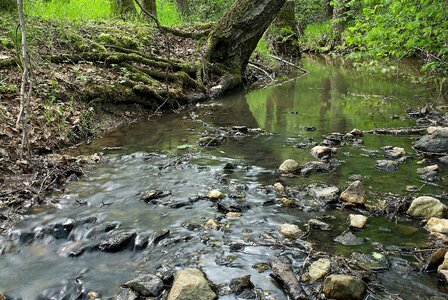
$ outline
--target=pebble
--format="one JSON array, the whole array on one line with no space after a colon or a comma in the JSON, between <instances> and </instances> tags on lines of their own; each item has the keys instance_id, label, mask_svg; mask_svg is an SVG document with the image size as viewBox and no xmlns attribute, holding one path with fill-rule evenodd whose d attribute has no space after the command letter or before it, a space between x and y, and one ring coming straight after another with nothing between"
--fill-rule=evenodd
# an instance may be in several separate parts
<instances>
[{"instance_id":1,"label":"pebble","mask_svg":"<svg viewBox=\"0 0 448 300\"><path fill-rule=\"evenodd\" d=\"M364 227L368 219L366 216L358 214L350 214L349 217L350 227L361 229Z\"/></svg>"},{"instance_id":2,"label":"pebble","mask_svg":"<svg viewBox=\"0 0 448 300\"><path fill-rule=\"evenodd\" d=\"M302 236L303 234L299 227L297 225L291 224L282 224L278 230L280 234L289 239L296 239Z\"/></svg>"}]
</instances>

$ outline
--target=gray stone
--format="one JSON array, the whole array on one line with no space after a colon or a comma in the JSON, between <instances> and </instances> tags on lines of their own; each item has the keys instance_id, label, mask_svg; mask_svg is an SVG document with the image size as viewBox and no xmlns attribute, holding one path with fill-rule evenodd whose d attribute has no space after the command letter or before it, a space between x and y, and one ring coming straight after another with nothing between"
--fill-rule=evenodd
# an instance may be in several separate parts
<instances>
[{"instance_id":1,"label":"gray stone","mask_svg":"<svg viewBox=\"0 0 448 300\"><path fill-rule=\"evenodd\" d=\"M239 297L237 298L246 299L255 299L256 295L253 289L254 288L254 284L252 283L250 279L251 275L246 275L244 276L232 279L229 286L233 293L237 295Z\"/></svg>"},{"instance_id":2,"label":"gray stone","mask_svg":"<svg viewBox=\"0 0 448 300\"><path fill-rule=\"evenodd\" d=\"M100 251L109 252L117 252L130 247L133 246L136 235L136 233L134 232L114 232L109 235L108 236L105 240L101 241L98 247Z\"/></svg>"},{"instance_id":3,"label":"gray stone","mask_svg":"<svg viewBox=\"0 0 448 300\"><path fill-rule=\"evenodd\" d=\"M319 230L327 231L331 230L332 226L322 221L315 219L310 219L308 222L308 223L311 227L321 229Z\"/></svg>"},{"instance_id":4,"label":"gray stone","mask_svg":"<svg viewBox=\"0 0 448 300\"><path fill-rule=\"evenodd\" d=\"M218 190L214 189L216 190L213 190L209 191L206 195L206 197L212 200L217 200L221 199L225 197L223 193Z\"/></svg>"},{"instance_id":5,"label":"gray stone","mask_svg":"<svg viewBox=\"0 0 448 300\"><path fill-rule=\"evenodd\" d=\"M398 147L385 147L384 150L385 150L384 157L390 159L397 159L406 155L406 151L402 148Z\"/></svg>"},{"instance_id":6,"label":"gray stone","mask_svg":"<svg viewBox=\"0 0 448 300\"><path fill-rule=\"evenodd\" d=\"M332 151L330 147L324 146L319 145L312 148L310 154L311 152L311 155L317 158L322 158L326 156L330 156L332 153Z\"/></svg>"},{"instance_id":7,"label":"gray stone","mask_svg":"<svg viewBox=\"0 0 448 300\"><path fill-rule=\"evenodd\" d=\"M385 270L389 269L390 265L390 263L386 256L382 254L377 252L373 252L371 255L359 253L357 252L353 252L352 257L362 269L377 271Z\"/></svg>"},{"instance_id":8,"label":"gray stone","mask_svg":"<svg viewBox=\"0 0 448 300\"><path fill-rule=\"evenodd\" d=\"M379 170L389 172L393 172L397 170L398 170L399 163L397 161L389 160L377 160L375 163L375 167Z\"/></svg>"},{"instance_id":9,"label":"gray stone","mask_svg":"<svg viewBox=\"0 0 448 300\"><path fill-rule=\"evenodd\" d=\"M427 196L422 196L413 200L408 210L407 209L407 214L416 217L422 217L426 218L435 217L443 217L446 211L447 207L437 199L433 197Z\"/></svg>"},{"instance_id":10,"label":"gray stone","mask_svg":"<svg viewBox=\"0 0 448 300\"><path fill-rule=\"evenodd\" d=\"M347 202L353 204L365 204L365 191L364 189L361 181L357 180L349 185L347 189L341 193L340 198L342 201Z\"/></svg>"},{"instance_id":11,"label":"gray stone","mask_svg":"<svg viewBox=\"0 0 448 300\"><path fill-rule=\"evenodd\" d=\"M336 202L338 198L340 191L338 187L334 186L328 186L310 185L309 187L308 185L309 194L314 197L318 200L321 200L327 202Z\"/></svg>"},{"instance_id":12,"label":"gray stone","mask_svg":"<svg viewBox=\"0 0 448 300\"><path fill-rule=\"evenodd\" d=\"M364 282L360 279L353 276L345 275L330 275L325 279L323 287L323 291L326 297L328 298L340 300L359 300L363 299L366 289Z\"/></svg>"},{"instance_id":13,"label":"gray stone","mask_svg":"<svg viewBox=\"0 0 448 300\"><path fill-rule=\"evenodd\" d=\"M448 155L445 156L441 157L438 159L441 163L442 163L446 165L448 165Z\"/></svg>"},{"instance_id":14,"label":"gray stone","mask_svg":"<svg viewBox=\"0 0 448 300\"><path fill-rule=\"evenodd\" d=\"M286 263L279 259L271 262L271 269L274 274L283 284L288 294L291 299L306 299L304 295L303 289L298 280L296 275L290 265Z\"/></svg>"},{"instance_id":15,"label":"gray stone","mask_svg":"<svg viewBox=\"0 0 448 300\"><path fill-rule=\"evenodd\" d=\"M439 127L437 128L433 128L429 130L430 134L424 136L417 141L416 141L414 145L415 149L426 152L437 153L448 153L448 127Z\"/></svg>"},{"instance_id":16,"label":"gray stone","mask_svg":"<svg viewBox=\"0 0 448 300\"><path fill-rule=\"evenodd\" d=\"M122 285L123 288L129 288L139 296L150 297L154 297L158 296L163 289L163 282L161 278L152 274L144 275L127 282Z\"/></svg>"},{"instance_id":17,"label":"gray stone","mask_svg":"<svg viewBox=\"0 0 448 300\"><path fill-rule=\"evenodd\" d=\"M117 300L137 300L139 298L137 294L131 290L129 289L122 289L118 295L117 296Z\"/></svg>"},{"instance_id":18,"label":"gray stone","mask_svg":"<svg viewBox=\"0 0 448 300\"><path fill-rule=\"evenodd\" d=\"M364 238L358 237L355 235L350 231L336 237L334 240L335 241L344 245L349 246L353 246L360 245L364 243Z\"/></svg>"},{"instance_id":19,"label":"gray stone","mask_svg":"<svg viewBox=\"0 0 448 300\"><path fill-rule=\"evenodd\" d=\"M198 269L186 269L176 272L173 285L168 295L167 300L212 300L217 298L217 296L210 286L208 281L203 273Z\"/></svg>"},{"instance_id":20,"label":"gray stone","mask_svg":"<svg viewBox=\"0 0 448 300\"><path fill-rule=\"evenodd\" d=\"M312 161L307 163L306 163L302 166L301 170L301 174L304 176L308 176L314 173L330 172L332 170L332 166L330 164L319 161Z\"/></svg>"},{"instance_id":21,"label":"gray stone","mask_svg":"<svg viewBox=\"0 0 448 300\"><path fill-rule=\"evenodd\" d=\"M299 166L298 162L292 159L287 159L279 166L279 170L282 172L288 173L292 173L296 171L299 167Z\"/></svg>"}]
</instances>

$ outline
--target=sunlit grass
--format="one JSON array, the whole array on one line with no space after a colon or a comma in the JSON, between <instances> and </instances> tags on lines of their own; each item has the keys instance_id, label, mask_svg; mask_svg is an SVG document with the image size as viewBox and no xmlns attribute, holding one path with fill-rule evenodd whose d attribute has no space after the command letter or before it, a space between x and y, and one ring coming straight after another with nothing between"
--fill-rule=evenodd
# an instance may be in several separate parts
<instances>
[{"instance_id":1,"label":"sunlit grass","mask_svg":"<svg viewBox=\"0 0 448 300\"><path fill-rule=\"evenodd\" d=\"M117 17L112 14L111 7L111 0L53 0L49 1L39 0L25 0L25 13L29 16L39 17L44 19L81 21L94 20L101 20L115 18ZM172 26L181 24L181 18L174 3L168 0L164 0L160 1L157 1L158 15L159 21L165 25ZM133 18L131 17L128 21L142 22L142 20L138 6L136 4L137 15Z\"/></svg>"}]
</instances>

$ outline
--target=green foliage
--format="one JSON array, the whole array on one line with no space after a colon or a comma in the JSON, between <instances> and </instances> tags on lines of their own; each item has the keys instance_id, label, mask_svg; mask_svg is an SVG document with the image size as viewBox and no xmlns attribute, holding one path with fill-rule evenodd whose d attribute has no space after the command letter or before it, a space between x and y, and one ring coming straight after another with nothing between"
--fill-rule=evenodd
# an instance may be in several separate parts
<instances>
[{"instance_id":1,"label":"green foliage","mask_svg":"<svg viewBox=\"0 0 448 300\"><path fill-rule=\"evenodd\" d=\"M37 16L46 19L59 19L82 20L97 20L109 18L111 14L111 9L110 0L73 0L69 1L63 0L54 0L50 1L36 0L25 0L24 7L26 15Z\"/></svg>"},{"instance_id":2,"label":"green foliage","mask_svg":"<svg viewBox=\"0 0 448 300\"><path fill-rule=\"evenodd\" d=\"M296 12L296 18L302 32L308 25L316 23L320 23L325 20L324 9L322 0L295 0Z\"/></svg>"},{"instance_id":3,"label":"green foliage","mask_svg":"<svg viewBox=\"0 0 448 300\"><path fill-rule=\"evenodd\" d=\"M16 7L16 1L14 0L1 0L0 3L0 11L11 11L15 9Z\"/></svg>"},{"instance_id":4,"label":"green foliage","mask_svg":"<svg viewBox=\"0 0 448 300\"><path fill-rule=\"evenodd\" d=\"M169 26L174 26L178 25L182 23L182 20L174 2L169 0L160 0L156 2L157 6L157 10L159 22L164 25Z\"/></svg>"},{"instance_id":5,"label":"green foliage","mask_svg":"<svg viewBox=\"0 0 448 300\"><path fill-rule=\"evenodd\" d=\"M304 32L301 38L301 45L304 50L312 50L316 52L325 52L330 50L334 38L334 34L332 28L332 21L325 21L327 22L313 24L309 25L305 28Z\"/></svg>"},{"instance_id":6,"label":"green foliage","mask_svg":"<svg viewBox=\"0 0 448 300\"><path fill-rule=\"evenodd\" d=\"M343 36L346 45L365 53L372 57L381 58L389 56L399 58L427 54L433 61L424 69L436 71L448 70L447 62L448 58L447 42L448 38L448 8L445 0L362 0L362 6L354 20L349 25Z\"/></svg>"}]
</instances>

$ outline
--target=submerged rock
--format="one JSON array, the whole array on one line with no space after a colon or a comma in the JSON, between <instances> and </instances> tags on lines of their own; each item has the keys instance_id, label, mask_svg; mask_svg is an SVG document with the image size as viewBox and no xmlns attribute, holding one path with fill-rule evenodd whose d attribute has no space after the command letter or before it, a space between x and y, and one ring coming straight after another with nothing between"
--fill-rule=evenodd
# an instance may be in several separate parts
<instances>
[{"instance_id":1,"label":"submerged rock","mask_svg":"<svg viewBox=\"0 0 448 300\"><path fill-rule=\"evenodd\" d=\"M390 263L386 256L382 254L377 252L373 252L371 255L359 253L357 252L353 252L351 256L357 263L360 266L364 269L368 270L377 271L388 270L390 266Z\"/></svg>"},{"instance_id":2,"label":"submerged rock","mask_svg":"<svg viewBox=\"0 0 448 300\"><path fill-rule=\"evenodd\" d=\"M246 275L244 276L232 279L230 283L230 288L234 294L238 296L239 299L255 299L256 295L253 289L254 289L254 285L251 281L250 279L251 275Z\"/></svg>"},{"instance_id":3,"label":"submerged rock","mask_svg":"<svg viewBox=\"0 0 448 300\"><path fill-rule=\"evenodd\" d=\"M220 223L219 223L215 220L211 219L207 221L206 221L203 225L204 228L209 229L218 230L220 227Z\"/></svg>"},{"instance_id":4,"label":"submerged rock","mask_svg":"<svg viewBox=\"0 0 448 300\"><path fill-rule=\"evenodd\" d=\"M368 219L366 216L358 214L350 214L349 217L350 227L361 229L364 227Z\"/></svg>"},{"instance_id":5,"label":"submerged rock","mask_svg":"<svg viewBox=\"0 0 448 300\"><path fill-rule=\"evenodd\" d=\"M176 272L173 285L168 295L167 300L214 300L217 296L210 286L204 274L199 269L195 269L186 269Z\"/></svg>"},{"instance_id":6,"label":"submerged rock","mask_svg":"<svg viewBox=\"0 0 448 300\"><path fill-rule=\"evenodd\" d=\"M422 217L426 218L435 217L443 217L446 211L447 207L437 199L433 197L427 196L420 196L422 197L415 198L412 202L408 210L407 209L407 214L416 217Z\"/></svg>"},{"instance_id":7,"label":"submerged rock","mask_svg":"<svg viewBox=\"0 0 448 300\"><path fill-rule=\"evenodd\" d=\"M311 227L320 229L321 230L326 231L331 230L332 226L322 221L315 219L310 219L308 222L308 223Z\"/></svg>"},{"instance_id":8,"label":"submerged rock","mask_svg":"<svg viewBox=\"0 0 448 300\"><path fill-rule=\"evenodd\" d=\"M349 185L347 189L341 193L340 198L343 201L352 204L365 204L365 191L364 189L361 181L357 180Z\"/></svg>"},{"instance_id":9,"label":"submerged rock","mask_svg":"<svg viewBox=\"0 0 448 300\"><path fill-rule=\"evenodd\" d=\"M426 181L430 181L431 182L440 179L438 175L439 170L439 166L436 164L422 168L418 168L417 170L417 174L419 174L422 179Z\"/></svg>"},{"instance_id":10,"label":"submerged rock","mask_svg":"<svg viewBox=\"0 0 448 300\"><path fill-rule=\"evenodd\" d=\"M436 128L432 128L428 131L430 134L424 136L417 141L416 141L414 145L415 149L426 152L435 153L448 153L448 127L438 127Z\"/></svg>"},{"instance_id":11,"label":"submerged rock","mask_svg":"<svg viewBox=\"0 0 448 300\"><path fill-rule=\"evenodd\" d=\"M140 198L140 200L145 202L148 203L154 201L154 200L163 198L167 197L171 195L171 192L169 191L154 190L150 190L142 194L142 195Z\"/></svg>"},{"instance_id":12,"label":"submerged rock","mask_svg":"<svg viewBox=\"0 0 448 300\"><path fill-rule=\"evenodd\" d=\"M297 225L291 224L282 224L278 230L280 234L289 239L296 239L302 236L303 234L299 227Z\"/></svg>"},{"instance_id":13,"label":"submerged rock","mask_svg":"<svg viewBox=\"0 0 448 300\"><path fill-rule=\"evenodd\" d=\"M108 236L105 240L101 241L98 247L100 251L109 252L117 252L127 248L129 248L134 244L134 240L137 234L134 232L114 232Z\"/></svg>"},{"instance_id":14,"label":"submerged rock","mask_svg":"<svg viewBox=\"0 0 448 300\"><path fill-rule=\"evenodd\" d=\"M399 164L399 162L398 161L388 160L377 160L375 163L375 167L379 170L388 172L392 172L398 170Z\"/></svg>"},{"instance_id":15,"label":"submerged rock","mask_svg":"<svg viewBox=\"0 0 448 300\"><path fill-rule=\"evenodd\" d=\"M277 259L271 263L271 269L276 278L281 281L291 299L295 300L300 299L306 299L304 294L303 289L294 272L290 265L286 263L279 259Z\"/></svg>"},{"instance_id":16,"label":"submerged rock","mask_svg":"<svg viewBox=\"0 0 448 300\"><path fill-rule=\"evenodd\" d=\"M325 279L323 287L323 291L326 297L328 298L340 300L359 300L364 298L366 287L363 281L353 276L345 275L330 275Z\"/></svg>"},{"instance_id":17,"label":"submerged rock","mask_svg":"<svg viewBox=\"0 0 448 300\"><path fill-rule=\"evenodd\" d=\"M336 237L334 240L335 241L342 244L347 246L351 246L360 245L364 243L364 238L358 237L355 235L350 231Z\"/></svg>"},{"instance_id":18,"label":"submerged rock","mask_svg":"<svg viewBox=\"0 0 448 300\"><path fill-rule=\"evenodd\" d=\"M281 199L280 202L283 207L287 207L291 208L292 207L296 207L297 205L297 203L293 200L285 197Z\"/></svg>"},{"instance_id":19,"label":"submerged rock","mask_svg":"<svg viewBox=\"0 0 448 300\"><path fill-rule=\"evenodd\" d=\"M448 220L435 217L431 217L428 221L426 225L426 228L431 232L448 233Z\"/></svg>"},{"instance_id":20,"label":"submerged rock","mask_svg":"<svg viewBox=\"0 0 448 300\"><path fill-rule=\"evenodd\" d=\"M310 278L312 282L316 281L322 278L330 272L331 268L331 260L322 258L318 260L313 262L310 266L308 271L308 275Z\"/></svg>"},{"instance_id":21,"label":"submerged rock","mask_svg":"<svg viewBox=\"0 0 448 300\"><path fill-rule=\"evenodd\" d=\"M282 172L287 173L294 173L299 167L299 163L296 161L292 159L287 159L279 166L279 170Z\"/></svg>"},{"instance_id":22,"label":"submerged rock","mask_svg":"<svg viewBox=\"0 0 448 300\"><path fill-rule=\"evenodd\" d=\"M154 297L158 296L163 289L163 282L161 278L152 274L144 275L127 282L122 285L123 288L128 288L134 292L139 296L148 297Z\"/></svg>"}]
</instances>

